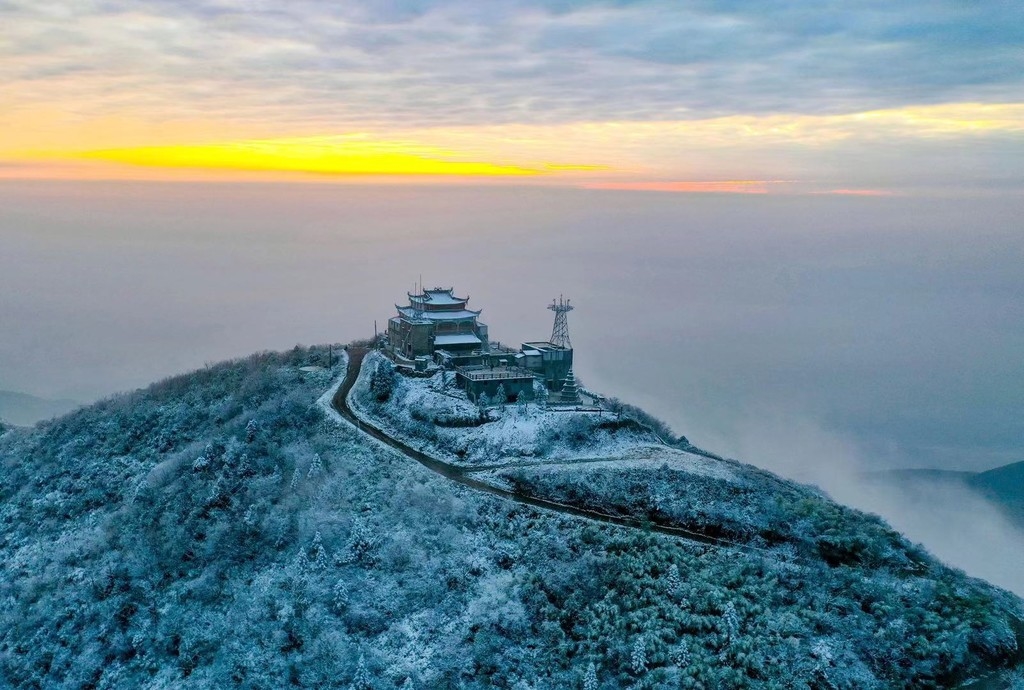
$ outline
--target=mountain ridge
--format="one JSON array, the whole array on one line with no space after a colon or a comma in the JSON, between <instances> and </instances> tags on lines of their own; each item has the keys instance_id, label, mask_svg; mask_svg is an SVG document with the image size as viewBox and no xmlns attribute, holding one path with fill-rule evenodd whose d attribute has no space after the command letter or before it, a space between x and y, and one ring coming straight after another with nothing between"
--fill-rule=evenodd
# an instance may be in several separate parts
<instances>
[{"instance_id":1,"label":"mountain ridge","mask_svg":"<svg viewBox=\"0 0 1024 690\"><path fill-rule=\"evenodd\" d=\"M0 390L0 420L19 426L30 426L40 421L63 415L80 406L79 402L66 399L48 399L20 392L7 390Z\"/></svg>"},{"instance_id":2,"label":"mountain ridge","mask_svg":"<svg viewBox=\"0 0 1024 690\"><path fill-rule=\"evenodd\" d=\"M968 489L990 501L1019 525L1024 525L1024 460L981 471L960 471L925 469L911 469L878 471L864 475L871 481L891 482L913 490L926 490L929 482L948 483Z\"/></svg>"},{"instance_id":3,"label":"mountain ridge","mask_svg":"<svg viewBox=\"0 0 1024 690\"><path fill-rule=\"evenodd\" d=\"M514 482L544 498L587 489L568 500L632 516L658 503L664 515L639 514L644 520L711 521L768 552L738 553L643 529L554 513L454 483L326 414L320 402L346 374L345 362L322 369L326 348L300 348L223 363L92 405L31 430L16 429L0 438L0 601L0 677L14 687L439 687L639 687L778 687L795 682L815 687L965 686L973 679L994 688L1019 678L1022 602L1010 594L945 567L873 518L831 503L820 494L728 460L717 464L668 446L656 459L506 468L486 482ZM537 410L494 409L478 437L542 450L555 436L577 447L571 456L549 445L558 461L575 459L594 444L608 452L640 446L605 443L612 433L644 433ZM390 415L402 414L404 378L395 377ZM487 468L488 453L473 446L466 461ZM778 543L770 543L771 514L784 521ZM427 421L423 429L470 439ZM772 508L776 496L792 501Z\"/></svg>"}]
</instances>

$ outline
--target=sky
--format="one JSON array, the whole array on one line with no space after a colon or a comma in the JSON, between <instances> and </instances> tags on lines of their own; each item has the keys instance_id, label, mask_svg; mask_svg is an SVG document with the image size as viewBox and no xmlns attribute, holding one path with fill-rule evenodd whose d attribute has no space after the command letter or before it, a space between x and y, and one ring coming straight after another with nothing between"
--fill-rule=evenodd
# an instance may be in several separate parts
<instances>
[{"instance_id":1,"label":"sky","mask_svg":"<svg viewBox=\"0 0 1024 690\"><path fill-rule=\"evenodd\" d=\"M216 0L54 1L0 0L4 28L0 48L0 178L301 180L309 182L443 181L447 184L530 184L687 193L886 194L1014 193L1024 184L1024 6L1014 1L800 2L529 2L275 2Z\"/></svg>"}]
</instances>

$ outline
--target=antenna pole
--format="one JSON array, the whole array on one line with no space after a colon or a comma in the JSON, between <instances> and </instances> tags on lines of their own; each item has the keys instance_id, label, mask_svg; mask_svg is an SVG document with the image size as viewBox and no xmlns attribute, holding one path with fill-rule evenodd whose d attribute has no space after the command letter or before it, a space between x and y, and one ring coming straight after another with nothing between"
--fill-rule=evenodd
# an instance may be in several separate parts
<instances>
[{"instance_id":1,"label":"antenna pole","mask_svg":"<svg viewBox=\"0 0 1024 690\"><path fill-rule=\"evenodd\" d=\"M575 308L570 305L570 300L562 298L561 294L557 300L553 299L551 305L547 308L555 313L555 319L550 342L557 347L568 349L573 349L569 335L567 319L567 313Z\"/></svg>"}]
</instances>

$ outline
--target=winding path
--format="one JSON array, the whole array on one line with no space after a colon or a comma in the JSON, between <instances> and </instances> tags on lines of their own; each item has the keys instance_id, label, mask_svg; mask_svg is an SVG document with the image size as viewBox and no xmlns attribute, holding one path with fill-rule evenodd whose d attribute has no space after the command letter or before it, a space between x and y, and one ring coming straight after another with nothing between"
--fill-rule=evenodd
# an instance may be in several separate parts
<instances>
[{"instance_id":1,"label":"winding path","mask_svg":"<svg viewBox=\"0 0 1024 690\"><path fill-rule=\"evenodd\" d=\"M504 498L537 508L605 523L659 533L706 545L765 555L778 559L778 554L760 548L728 541L683 528L659 524L627 516L613 515L516 492L489 484L472 477L471 473L481 471L477 468L465 468L456 466L433 457L391 436L381 429L357 417L348 402L348 396L359 376L363 360L368 353L366 348L348 348L348 364L345 378L333 397L331 405L344 419L361 431L437 473L472 489Z\"/></svg>"}]
</instances>

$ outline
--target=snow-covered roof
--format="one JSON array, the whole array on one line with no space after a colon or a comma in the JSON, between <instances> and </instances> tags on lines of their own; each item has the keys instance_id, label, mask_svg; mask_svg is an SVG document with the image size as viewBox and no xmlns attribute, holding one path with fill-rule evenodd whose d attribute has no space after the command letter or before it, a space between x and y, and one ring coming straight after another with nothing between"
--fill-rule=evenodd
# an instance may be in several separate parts
<instances>
[{"instance_id":1,"label":"snow-covered roof","mask_svg":"<svg viewBox=\"0 0 1024 690\"><path fill-rule=\"evenodd\" d=\"M469 334L454 334L450 335L441 335L435 336L434 342L435 346L440 347L448 345L457 345L482 344L480 338L475 335Z\"/></svg>"},{"instance_id":2,"label":"snow-covered roof","mask_svg":"<svg viewBox=\"0 0 1024 690\"><path fill-rule=\"evenodd\" d=\"M428 302L433 305L454 305L463 304L468 301L468 297L464 298L456 297L452 288L445 289L439 288L425 290L420 294L416 295L409 293L409 299L413 302Z\"/></svg>"},{"instance_id":3,"label":"snow-covered roof","mask_svg":"<svg viewBox=\"0 0 1024 690\"><path fill-rule=\"evenodd\" d=\"M453 311L428 311L418 310L412 307L400 307L396 305L398 312L403 316L412 319L419 319L431 321L446 320L472 319L478 316L482 312L464 309Z\"/></svg>"},{"instance_id":4,"label":"snow-covered roof","mask_svg":"<svg viewBox=\"0 0 1024 690\"><path fill-rule=\"evenodd\" d=\"M536 341L532 342L526 342L522 343L522 350L526 353L541 351L560 350L565 350L570 348L564 348L553 344L547 341Z\"/></svg>"}]
</instances>

